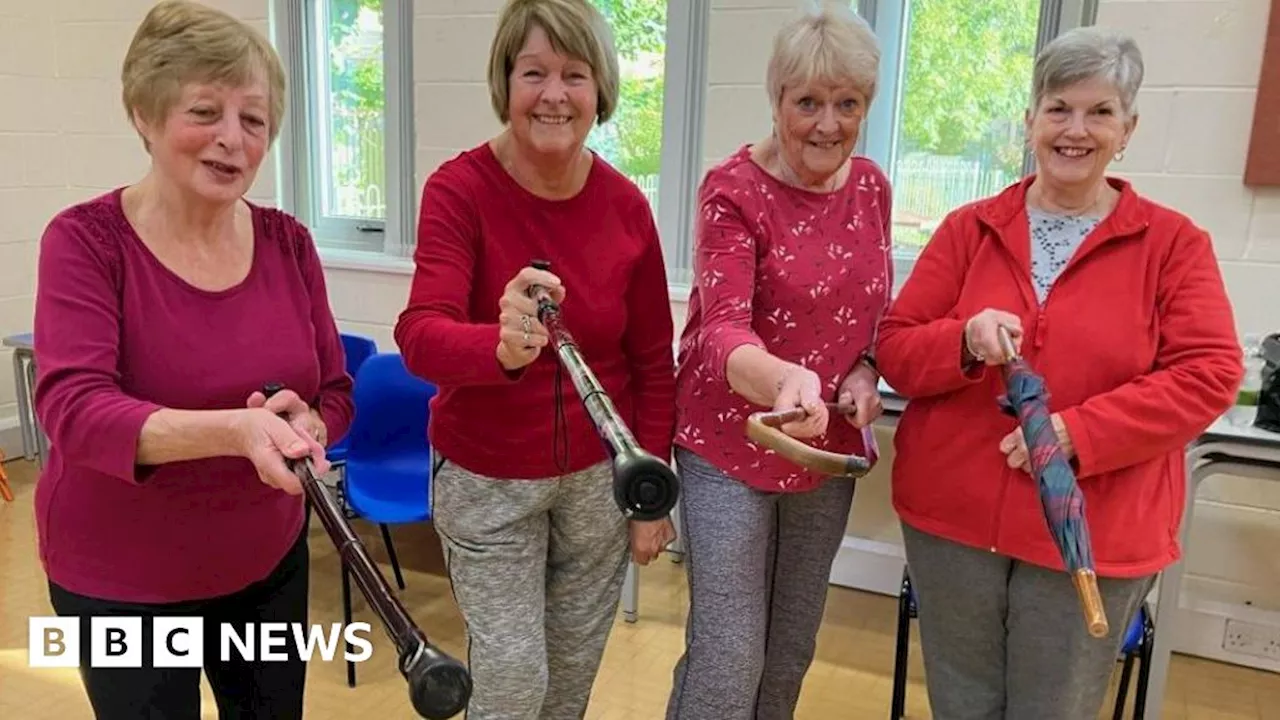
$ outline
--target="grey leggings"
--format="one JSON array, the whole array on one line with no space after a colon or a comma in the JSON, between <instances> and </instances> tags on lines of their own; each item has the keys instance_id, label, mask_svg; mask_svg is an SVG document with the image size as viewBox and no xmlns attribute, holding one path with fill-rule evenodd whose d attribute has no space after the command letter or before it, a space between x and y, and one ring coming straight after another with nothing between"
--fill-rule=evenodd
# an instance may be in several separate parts
<instances>
[{"instance_id":1,"label":"grey leggings","mask_svg":"<svg viewBox=\"0 0 1280 720\"><path fill-rule=\"evenodd\" d=\"M1087 634L1076 591L1068 574L1034 566L980 549L963 546L902 525L910 577L917 597L921 641L931 710L935 720L1094 720L1098 716L1127 628L1152 585L1153 576L1134 579L1098 578L1099 588L1111 630L1110 636L1098 640Z\"/></svg>"},{"instance_id":2,"label":"grey leggings","mask_svg":"<svg viewBox=\"0 0 1280 720\"><path fill-rule=\"evenodd\" d=\"M844 533L854 492L852 480L830 480L812 491L788 494L759 492L728 476L694 454L682 449L675 453L682 482L681 512L688 545L687 568L691 602L686 630L686 650L676 667L667 720L773 720L792 718L804 677L811 663L826 600L831 565Z\"/></svg>"}]
</instances>

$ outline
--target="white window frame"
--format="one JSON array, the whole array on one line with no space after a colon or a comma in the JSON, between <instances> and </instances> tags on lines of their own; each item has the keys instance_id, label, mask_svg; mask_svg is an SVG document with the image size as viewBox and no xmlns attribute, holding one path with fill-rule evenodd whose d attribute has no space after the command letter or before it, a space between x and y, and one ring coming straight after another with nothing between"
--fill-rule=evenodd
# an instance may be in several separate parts
<instances>
[{"instance_id":1,"label":"white window frame","mask_svg":"<svg viewBox=\"0 0 1280 720\"><path fill-rule=\"evenodd\" d=\"M272 33L289 79L288 112L277 144L280 206L310 228L323 257L378 264L390 259L396 264L404 264L415 244L416 186L414 162L413 29L412 0L383 0L384 130L386 217L381 220L354 220L320 217L319 185L325 181L318 123L323 116L312 109L323 78L317 74L314 34L322 30L317 12L321 0L271 0Z\"/></svg>"},{"instance_id":2,"label":"white window frame","mask_svg":"<svg viewBox=\"0 0 1280 720\"><path fill-rule=\"evenodd\" d=\"M709 31L712 0L688 0L668 3L664 68L663 129L659 178L657 223L662 242L671 301L682 302L687 300L693 286L692 256L694 244L694 218L697 211L697 195L702 176L703 139L706 113ZM675 269L687 262L690 267L679 273Z\"/></svg>"},{"instance_id":3,"label":"white window frame","mask_svg":"<svg viewBox=\"0 0 1280 720\"><path fill-rule=\"evenodd\" d=\"M858 13L870 24L881 44L881 62L877 95L867 119L858 151L874 160L889 177L892 186L895 180L894 158L896 154L894 135L894 119L899 115L903 85L902 49L906 39L906 17L908 0L851 0ZM1098 0L1041 0L1035 53L1039 52L1050 41L1066 30L1096 23ZM900 286L915 265L916 253L894 251L894 268L896 284ZM1023 168L1024 174L1032 170L1033 157L1029 149L1024 151Z\"/></svg>"}]
</instances>

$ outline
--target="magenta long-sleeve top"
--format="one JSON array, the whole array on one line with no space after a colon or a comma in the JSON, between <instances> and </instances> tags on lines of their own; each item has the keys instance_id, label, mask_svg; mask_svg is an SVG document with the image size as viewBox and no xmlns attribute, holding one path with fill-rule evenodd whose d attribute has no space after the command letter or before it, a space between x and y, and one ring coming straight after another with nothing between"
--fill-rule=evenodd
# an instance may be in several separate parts
<instances>
[{"instance_id":1,"label":"magenta long-sleeve top","mask_svg":"<svg viewBox=\"0 0 1280 720\"><path fill-rule=\"evenodd\" d=\"M64 210L49 224L41 243L35 316L36 412L52 446L36 491L35 507L41 558L50 580L75 593L119 601L157 603L212 597L234 592L268 575L299 536L305 516L304 499L264 485L246 458L222 457L152 466L137 465L137 447L146 418L161 408L200 410L244 408L250 394L271 380L284 383L320 412L331 439L344 435L353 415L351 386L319 259L307 229L283 212L253 205L254 256L248 277L229 289L213 292L194 287L163 265L144 245L124 216L119 189Z\"/></svg>"}]
</instances>

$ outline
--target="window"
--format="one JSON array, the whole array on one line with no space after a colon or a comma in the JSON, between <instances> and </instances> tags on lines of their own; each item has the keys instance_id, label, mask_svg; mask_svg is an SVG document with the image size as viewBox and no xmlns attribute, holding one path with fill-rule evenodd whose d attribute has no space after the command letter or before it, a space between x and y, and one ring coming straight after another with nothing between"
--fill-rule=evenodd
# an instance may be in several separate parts
<instances>
[{"instance_id":1,"label":"window","mask_svg":"<svg viewBox=\"0 0 1280 720\"><path fill-rule=\"evenodd\" d=\"M409 0L276 0L276 14L285 32L277 32L292 82L290 126L280 145L290 210L312 229L318 245L330 249L407 256L412 248L412 182L412 167L401 148L412 147L411 86L407 73L411 67Z\"/></svg>"},{"instance_id":2,"label":"window","mask_svg":"<svg viewBox=\"0 0 1280 720\"><path fill-rule=\"evenodd\" d=\"M656 212L663 134L664 59L666 39L666 0L592 0L611 26L619 59L620 75L619 104L610 122L594 127L587 144L639 186Z\"/></svg>"},{"instance_id":3,"label":"window","mask_svg":"<svg viewBox=\"0 0 1280 720\"><path fill-rule=\"evenodd\" d=\"M904 277L944 215L962 204L993 193L1022 176L1030 166L1021 133L1035 52L1063 29L1093 22L1098 0L849 0L875 30L882 47L881 85L858 148L888 172L895 189L894 237L899 279ZM283 194L288 208L312 228L326 251L350 251L411 258L416 218L413 121L413 0L272 0L276 35L291 72L291 112L280 146ZM657 219L670 281L677 296L691 284L694 214L702 167L711 0L593 0L613 28L621 69L620 102L612 121L593 130L587 143L636 183L647 196Z\"/></svg>"},{"instance_id":4,"label":"window","mask_svg":"<svg viewBox=\"0 0 1280 720\"><path fill-rule=\"evenodd\" d=\"M866 124L864 152L876 160L890 176L894 189L893 235L899 276L904 276L945 214L961 205L995 193L1022 177L1031 165L1023 134L1024 113L1029 104L1034 58L1039 49L1063 29L1092 20L1096 4L1079 0L986 0L980 4L964 0L860 0L858 10L874 27L882 45L881 87Z\"/></svg>"},{"instance_id":5,"label":"window","mask_svg":"<svg viewBox=\"0 0 1280 720\"><path fill-rule=\"evenodd\" d=\"M707 26L710 0L670 3L666 0L592 0L612 28L620 66L620 103L611 121L594 129L587 144L632 180L647 197L655 215L663 244L669 281L675 286L689 286L692 270L692 215L700 162Z\"/></svg>"}]
</instances>

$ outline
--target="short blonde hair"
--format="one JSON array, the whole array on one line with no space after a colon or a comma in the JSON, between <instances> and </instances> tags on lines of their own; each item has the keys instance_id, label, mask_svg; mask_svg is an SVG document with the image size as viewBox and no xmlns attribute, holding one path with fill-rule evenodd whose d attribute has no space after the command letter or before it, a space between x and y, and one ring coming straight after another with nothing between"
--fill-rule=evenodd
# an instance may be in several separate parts
<instances>
[{"instance_id":1,"label":"short blonde hair","mask_svg":"<svg viewBox=\"0 0 1280 720\"><path fill-rule=\"evenodd\" d=\"M785 87L807 84L816 80L851 83L866 94L869 104L876 94L880 57L879 43L869 25L851 9L848 2L819 4L815 2L810 10L781 27L775 35L771 57L767 66L766 87L772 107L777 110Z\"/></svg>"},{"instance_id":2,"label":"short blonde hair","mask_svg":"<svg viewBox=\"0 0 1280 720\"><path fill-rule=\"evenodd\" d=\"M509 0L500 15L491 49L488 67L488 79L492 106L500 121L506 124L509 120L509 79L517 57L534 26L541 27L556 51L587 63L593 73L598 95L597 117L600 123L608 121L617 107L619 94L619 65L612 33L602 14L587 0Z\"/></svg>"},{"instance_id":3,"label":"short blonde hair","mask_svg":"<svg viewBox=\"0 0 1280 720\"><path fill-rule=\"evenodd\" d=\"M282 126L286 102L286 79L281 60L271 44L254 28L222 11L188 0L163 0L149 11L136 31L126 54L122 69L122 98L128 120L133 123L135 111L147 124L160 123L178 100L184 85L194 82L222 82L237 86L246 85L260 75L265 75L269 90L269 130L271 142L275 140Z\"/></svg>"}]
</instances>

